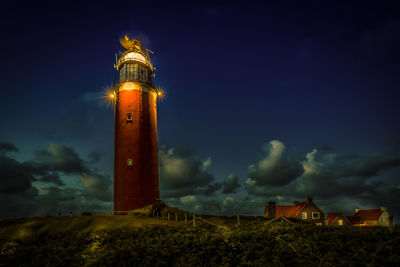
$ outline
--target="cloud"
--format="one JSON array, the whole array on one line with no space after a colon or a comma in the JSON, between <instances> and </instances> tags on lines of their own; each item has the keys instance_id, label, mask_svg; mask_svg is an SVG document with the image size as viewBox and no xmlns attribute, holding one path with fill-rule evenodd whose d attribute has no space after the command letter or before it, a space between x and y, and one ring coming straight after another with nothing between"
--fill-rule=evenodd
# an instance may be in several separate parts
<instances>
[{"instance_id":1,"label":"cloud","mask_svg":"<svg viewBox=\"0 0 400 267\"><path fill-rule=\"evenodd\" d=\"M84 164L84 163L73 149L66 146L55 144L50 144L47 150L41 150L37 152L36 151L37 161L41 164L45 166L54 171L59 171L70 174L73 173L88 172L88 168Z\"/></svg>"},{"instance_id":2,"label":"cloud","mask_svg":"<svg viewBox=\"0 0 400 267\"><path fill-rule=\"evenodd\" d=\"M238 176L234 174L230 174L225 180L223 184L223 193L225 194L232 193L236 193L236 191L240 186L239 182L238 181Z\"/></svg>"},{"instance_id":3,"label":"cloud","mask_svg":"<svg viewBox=\"0 0 400 267\"><path fill-rule=\"evenodd\" d=\"M29 199L31 207L29 210L24 210L26 216L27 211L28 211L33 215L41 216L49 214L50 215L55 215L59 213L66 215L70 213L77 214L87 211L96 213L99 212L109 211L113 208L111 202L106 202L97 200L87 193L87 191L83 189L70 187L61 189L57 187L52 186L48 187L39 187L39 194L34 198ZM20 202L27 201L26 199L16 199L14 202L16 206L22 207L26 204ZM20 210L19 213L23 213Z\"/></svg>"},{"instance_id":4,"label":"cloud","mask_svg":"<svg viewBox=\"0 0 400 267\"><path fill-rule=\"evenodd\" d=\"M342 211L350 215L355 207L368 208L387 206L391 212L400 216L400 185L398 181L400 170L400 151L392 151L367 155L343 154L334 153L330 150L313 150L298 157L289 157L284 144L278 141L272 141L265 147L266 156L255 164L250 165L244 186L247 191L239 191L240 185L238 176L232 173L222 182L217 181L209 171L212 165L212 158L200 160L193 151L161 148L159 152L160 166L160 188L161 196L169 205L204 214L237 215L262 215L265 204L270 200L276 200L280 205L292 204L294 200L302 200L309 196L314 197L317 204L326 212ZM51 214L88 211L97 212L112 210L112 178L89 166L100 159L99 154L90 153L87 160L82 159L72 147L52 143L48 148L40 150L33 154L31 160L20 162L4 153L0 155L0 201L8 204L2 206L1 210L7 217ZM18 152L18 148L12 144L1 143L0 150L7 152ZM74 186L70 181L75 178ZM76 187L76 181L82 185Z\"/></svg>"},{"instance_id":5,"label":"cloud","mask_svg":"<svg viewBox=\"0 0 400 267\"><path fill-rule=\"evenodd\" d=\"M192 202L195 202L197 198L195 197L197 196L191 195L186 195L188 196L184 196L180 198L180 202L184 204Z\"/></svg>"},{"instance_id":6,"label":"cloud","mask_svg":"<svg viewBox=\"0 0 400 267\"><path fill-rule=\"evenodd\" d=\"M89 152L88 158L89 158L91 163L96 163L100 161L102 157L102 153L98 152L91 152L90 154Z\"/></svg>"},{"instance_id":7,"label":"cloud","mask_svg":"<svg viewBox=\"0 0 400 267\"><path fill-rule=\"evenodd\" d=\"M288 183L271 183L270 178L282 176L282 171L274 166L283 166L279 163L284 157L284 145L279 142L271 146L269 155L249 170L249 176L244 185L250 196L258 196L277 201L284 205L292 204L293 200L302 200L309 196L313 197L321 208L327 212L342 211L351 214L355 207L366 208L374 208L386 205L395 215L400 216L400 190L398 180L398 176L400 172L400 151L390 151L366 155L344 154L333 153L330 149L319 151L315 149L301 157L289 160L290 164L296 166L300 165L301 173L293 172ZM258 176L252 174L258 172Z\"/></svg>"},{"instance_id":8,"label":"cloud","mask_svg":"<svg viewBox=\"0 0 400 267\"><path fill-rule=\"evenodd\" d=\"M167 203L172 206L176 206L188 211L197 213L202 214L207 214L222 215L231 216L240 214L241 215L257 215L262 216L264 211L265 204L268 203L266 199L262 197L234 196L228 196L220 194L215 195L203 196L196 196L192 195L179 198L174 198L168 199Z\"/></svg>"},{"instance_id":9,"label":"cloud","mask_svg":"<svg viewBox=\"0 0 400 267\"><path fill-rule=\"evenodd\" d=\"M3 154L7 152L15 152L19 151L17 147L13 144L4 142L0 142L0 154Z\"/></svg>"},{"instance_id":10,"label":"cloud","mask_svg":"<svg viewBox=\"0 0 400 267\"><path fill-rule=\"evenodd\" d=\"M2 205L1 210L2 217L9 217L35 215L45 215L50 212L60 212L71 211L78 212L91 207L99 210L103 207L111 210L112 190L112 181L108 176L101 174L87 166L87 162L81 159L77 153L71 148L66 146L55 144L51 144L47 149L38 151L33 156L30 161L20 162L4 154L0 154L0 199L2 203L7 203L7 205ZM66 185L61 178L64 174L70 179L74 177L81 182L82 188L75 187ZM11 144L1 145L2 151L18 151L15 145Z\"/></svg>"},{"instance_id":11,"label":"cloud","mask_svg":"<svg viewBox=\"0 0 400 267\"><path fill-rule=\"evenodd\" d=\"M376 179L379 174L392 168L400 167L400 153L396 152L391 152L375 154L366 156L352 155L340 155L333 153L319 153L316 149L311 152L306 154L306 159L303 163L304 173L298 180L296 184L296 192L304 196L312 194L326 198L342 195L357 197L366 196L368 195L371 199L375 199L374 195L379 194L379 188L389 186L380 179Z\"/></svg>"},{"instance_id":12,"label":"cloud","mask_svg":"<svg viewBox=\"0 0 400 267\"><path fill-rule=\"evenodd\" d=\"M315 161L315 155L317 152L317 150L315 149L311 152L306 154L306 158L307 160L303 162L303 167L304 171L303 176L315 175L319 173L321 168L321 164Z\"/></svg>"},{"instance_id":13,"label":"cloud","mask_svg":"<svg viewBox=\"0 0 400 267\"><path fill-rule=\"evenodd\" d=\"M159 160L160 164L159 168L160 178L160 191L163 198L170 197L178 197L196 194L210 194L221 188L222 185L218 183L213 183L215 177L206 170L211 166L211 158L208 158L204 161L197 159L192 151L183 151L172 149L161 148L159 152Z\"/></svg>"},{"instance_id":14,"label":"cloud","mask_svg":"<svg viewBox=\"0 0 400 267\"><path fill-rule=\"evenodd\" d=\"M50 173L50 174L45 175L39 180L43 182L54 183L52 184L60 186L64 185L63 181L61 179L58 174L54 173Z\"/></svg>"},{"instance_id":15,"label":"cloud","mask_svg":"<svg viewBox=\"0 0 400 267\"><path fill-rule=\"evenodd\" d=\"M212 162L211 157L208 157L204 162L203 160L202 166L203 170L205 170L211 167L212 166Z\"/></svg>"},{"instance_id":16,"label":"cloud","mask_svg":"<svg viewBox=\"0 0 400 267\"><path fill-rule=\"evenodd\" d=\"M25 165L20 163L14 159L4 156L0 156L0 193L12 195L13 194L18 194L23 193L30 189L33 181L35 181L34 176L35 172L30 172L30 168Z\"/></svg>"},{"instance_id":17,"label":"cloud","mask_svg":"<svg viewBox=\"0 0 400 267\"><path fill-rule=\"evenodd\" d=\"M37 160L41 166L46 166L49 170L61 172L67 174L73 174L79 179L90 195L99 200L106 201L112 201L112 179L95 171L90 169L87 165L72 148L57 144L50 144L47 150L41 150L36 153ZM89 154L90 162L93 163L100 159L100 154L93 152ZM58 181L53 179L53 183Z\"/></svg>"},{"instance_id":18,"label":"cloud","mask_svg":"<svg viewBox=\"0 0 400 267\"><path fill-rule=\"evenodd\" d=\"M269 186L280 186L287 185L303 173L303 169L300 163L286 155L285 146L281 141L273 140L263 148L268 153L266 157L261 160L256 164L250 165L248 169L248 178L245 183L246 187L251 194L259 194Z\"/></svg>"},{"instance_id":19,"label":"cloud","mask_svg":"<svg viewBox=\"0 0 400 267\"><path fill-rule=\"evenodd\" d=\"M113 184L112 180L108 177L100 174L94 173L82 173L77 175L77 176L84 186L92 196L99 200L106 201L112 201L113 197Z\"/></svg>"},{"instance_id":20,"label":"cloud","mask_svg":"<svg viewBox=\"0 0 400 267\"><path fill-rule=\"evenodd\" d=\"M197 194L210 195L214 193L220 189L222 188L223 184L219 182L213 182L215 183L211 183L203 187L199 187L195 192Z\"/></svg>"}]
</instances>

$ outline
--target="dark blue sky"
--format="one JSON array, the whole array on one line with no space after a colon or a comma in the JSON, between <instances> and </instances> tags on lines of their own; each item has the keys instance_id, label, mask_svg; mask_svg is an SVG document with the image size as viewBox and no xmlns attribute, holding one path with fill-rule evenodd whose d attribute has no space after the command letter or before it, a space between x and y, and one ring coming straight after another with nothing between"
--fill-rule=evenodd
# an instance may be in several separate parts
<instances>
[{"instance_id":1,"label":"dark blue sky","mask_svg":"<svg viewBox=\"0 0 400 267\"><path fill-rule=\"evenodd\" d=\"M319 1L305 3L285 2L262 4L247 2L206 3L187 5L150 3L145 6L131 1L106 3L36 2L26 5L16 4L2 8L1 73L0 140L4 145L4 161L13 159L16 169L26 168L21 175L5 163L1 172L1 200L14 205L15 216L30 215L23 212L27 201L39 214L59 211L89 209L106 210L110 208L110 198L98 197L102 190L110 190L113 172L113 111L97 99L105 87L112 85L117 73L113 68L116 52L123 50L118 41L122 33L132 33L144 40L147 47L156 53L151 57L157 69L155 83L167 91L167 99L159 104L158 113L162 195L169 203L196 211L229 214L239 211L248 214L262 214L265 202L271 198L286 204L311 194L329 212L344 206L343 211L350 213L355 207L368 208L385 205L399 215L400 167L399 85L400 81L400 14L395 2L384 1L370 6L363 1L323 3ZM9 185L9 180L21 176L26 183L24 189ZM82 195L97 207L85 206L76 199ZM47 199L52 199L55 205L42 208ZM329 187L328 194L319 194L323 187ZM68 191L68 201L59 198ZM96 189L89 181L96 181ZM77 164L77 168L65 168ZM250 198L255 204L249 206Z\"/></svg>"}]
</instances>

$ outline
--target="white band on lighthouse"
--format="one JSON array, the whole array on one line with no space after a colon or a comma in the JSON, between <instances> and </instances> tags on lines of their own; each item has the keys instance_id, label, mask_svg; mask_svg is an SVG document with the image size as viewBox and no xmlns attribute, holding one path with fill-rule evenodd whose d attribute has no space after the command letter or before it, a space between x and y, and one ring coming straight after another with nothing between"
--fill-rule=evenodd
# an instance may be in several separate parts
<instances>
[{"instance_id":1,"label":"white band on lighthouse","mask_svg":"<svg viewBox=\"0 0 400 267\"><path fill-rule=\"evenodd\" d=\"M157 98L157 96L156 92L152 88L145 85L141 85L137 83L130 82L126 82L120 85L118 90L119 92L124 91L128 91L133 90L142 91L147 93L151 95L153 95L153 97Z\"/></svg>"}]
</instances>

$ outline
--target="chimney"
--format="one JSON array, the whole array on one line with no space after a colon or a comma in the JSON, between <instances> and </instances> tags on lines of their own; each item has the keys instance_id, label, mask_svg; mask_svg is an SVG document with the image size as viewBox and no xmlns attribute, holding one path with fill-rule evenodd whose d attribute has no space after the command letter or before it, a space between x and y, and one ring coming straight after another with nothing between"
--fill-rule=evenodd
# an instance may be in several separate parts
<instances>
[{"instance_id":1,"label":"chimney","mask_svg":"<svg viewBox=\"0 0 400 267\"><path fill-rule=\"evenodd\" d=\"M355 209L355 213L357 213L361 210L358 208L357 208Z\"/></svg>"},{"instance_id":2,"label":"chimney","mask_svg":"<svg viewBox=\"0 0 400 267\"><path fill-rule=\"evenodd\" d=\"M299 201L294 201L294 204L295 206L299 204Z\"/></svg>"},{"instance_id":3,"label":"chimney","mask_svg":"<svg viewBox=\"0 0 400 267\"><path fill-rule=\"evenodd\" d=\"M307 197L307 202L312 203L313 202L313 198L311 197Z\"/></svg>"},{"instance_id":4,"label":"chimney","mask_svg":"<svg viewBox=\"0 0 400 267\"><path fill-rule=\"evenodd\" d=\"M275 202L271 201L269 201L267 206L268 212L268 217L275 218L276 216L276 211Z\"/></svg>"},{"instance_id":5,"label":"chimney","mask_svg":"<svg viewBox=\"0 0 400 267\"><path fill-rule=\"evenodd\" d=\"M386 211L388 209L385 207L381 207L380 210L382 211Z\"/></svg>"}]
</instances>

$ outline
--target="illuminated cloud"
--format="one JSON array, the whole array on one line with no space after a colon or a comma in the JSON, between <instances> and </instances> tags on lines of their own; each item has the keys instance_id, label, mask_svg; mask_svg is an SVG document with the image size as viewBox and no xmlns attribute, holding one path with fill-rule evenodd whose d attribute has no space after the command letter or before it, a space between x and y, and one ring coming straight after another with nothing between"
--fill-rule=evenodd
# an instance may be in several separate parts
<instances>
[{"instance_id":1,"label":"illuminated cloud","mask_svg":"<svg viewBox=\"0 0 400 267\"><path fill-rule=\"evenodd\" d=\"M288 184L294 180L303 173L303 168L300 163L294 159L291 159L287 154L285 150L285 146L281 141L273 140L263 148L267 154L265 158L261 159L257 164L253 164L248 167L248 178L245 182L245 186L250 194L263 195L267 187L274 186L283 186Z\"/></svg>"},{"instance_id":2,"label":"illuminated cloud","mask_svg":"<svg viewBox=\"0 0 400 267\"><path fill-rule=\"evenodd\" d=\"M188 196L181 197L180 200L181 203L185 204L193 202L197 201L196 200L196 196L192 195L186 195Z\"/></svg>"},{"instance_id":3,"label":"illuminated cloud","mask_svg":"<svg viewBox=\"0 0 400 267\"><path fill-rule=\"evenodd\" d=\"M196 194L209 194L219 189L221 185L213 182L215 177L206 170L211 164L211 158L208 158L204 161L198 160L192 152L180 151L170 148L172 149L161 148L159 151L159 160L160 164L159 168L160 180L160 191L162 197L178 197Z\"/></svg>"},{"instance_id":4,"label":"illuminated cloud","mask_svg":"<svg viewBox=\"0 0 400 267\"><path fill-rule=\"evenodd\" d=\"M321 164L315 161L315 155L317 152L317 150L315 149L311 152L306 154L306 158L307 160L302 163L302 164L304 171L303 176L317 175L320 172Z\"/></svg>"}]
</instances>

